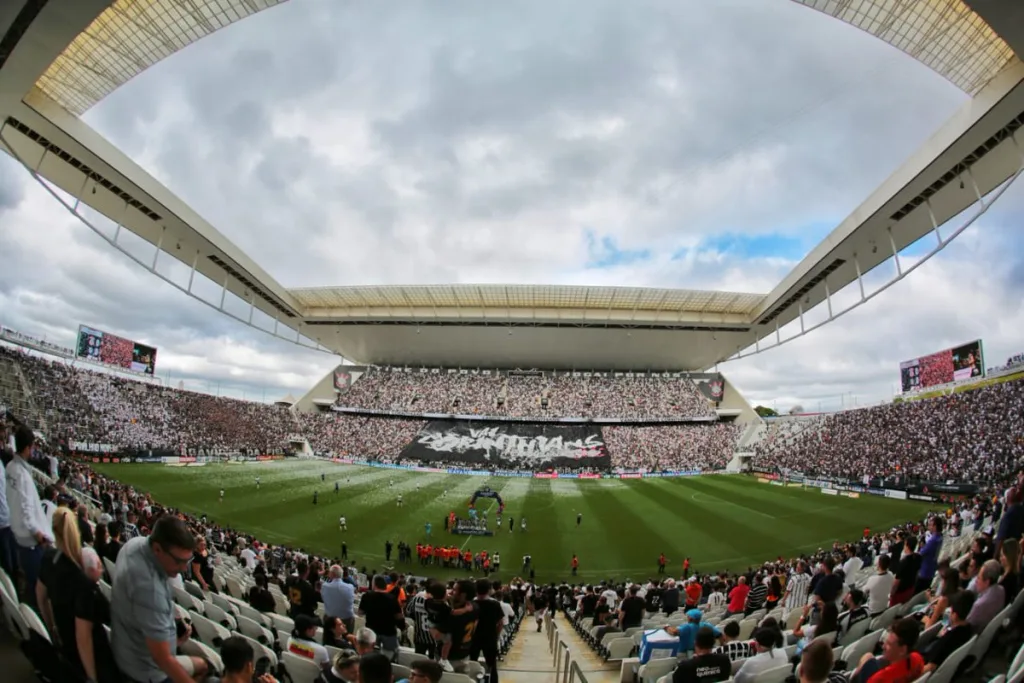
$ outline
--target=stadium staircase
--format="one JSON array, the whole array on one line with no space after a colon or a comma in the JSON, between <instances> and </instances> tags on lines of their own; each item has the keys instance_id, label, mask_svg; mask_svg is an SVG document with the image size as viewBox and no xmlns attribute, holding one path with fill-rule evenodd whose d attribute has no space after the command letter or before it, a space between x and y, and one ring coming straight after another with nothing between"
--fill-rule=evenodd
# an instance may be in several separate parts
<instances>
[{"instance_id":1,"label":"stadium staircase","mask_svg":"<svg viewBox=\"0 0 1024 683\"><path fill-rule=\"evenodd\" d=\"M621 665L617 662L606 662L579 637L566 617L560 613L553 618L545 617L541 632L537 632L535 620L531 617L524 618L522 626L510 650L499 667L501 683L617 683L621 680L620 673ZM631 674L627 680L632 681Z\"/></svg>"}]
</instances>

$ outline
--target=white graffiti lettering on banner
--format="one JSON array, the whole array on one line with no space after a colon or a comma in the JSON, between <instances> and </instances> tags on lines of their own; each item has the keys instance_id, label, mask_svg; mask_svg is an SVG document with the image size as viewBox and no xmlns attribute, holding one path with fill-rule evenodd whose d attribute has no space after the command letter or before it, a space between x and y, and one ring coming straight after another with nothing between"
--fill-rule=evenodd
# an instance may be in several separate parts
<instances>
[{"instance_id":1,"label":"white graffiti lettering on banner","mask_svg":"<svg viewBox=\"0 0 1024 683\"><path fill-rule=\"evenodd\" d=\"M600 457L604 455L604 444L597 435L589 435L586 439L566 440L559 436L551 438L543 436L522 436L509 434L496 428L470 429L468 434L436 431L422 433L417 440L419 444L436 452L451 453L465 453L473 451L483 451L489 459L493 457L510 458L526 460L544 460L554 458L581 458Z\"/></svg>"}]
</instances>

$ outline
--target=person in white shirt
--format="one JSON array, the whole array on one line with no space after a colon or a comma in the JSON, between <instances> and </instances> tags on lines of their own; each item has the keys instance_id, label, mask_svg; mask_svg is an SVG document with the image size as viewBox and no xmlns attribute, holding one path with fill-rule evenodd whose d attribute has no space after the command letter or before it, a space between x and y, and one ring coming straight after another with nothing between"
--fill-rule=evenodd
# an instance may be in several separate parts
<instances>
[{"instance_id":1,"label":"person in white shirt","mask_svg":"<svg viewBox=\"0 0 1024 683\"><path fill-rule=\"evenodd\" d=\"M891 562L889 555L879 555L876 563L877 573L869 578L862 589L867 596L867 607L869 614L873 617L878 615L885 611L888 607L891 590L895 581L895 576L888 570Z\"/></svg>"},{"instance_id":2,"label":"person in white shirt","mask_svg":"<svg viewBox=\"0 0 1024 683\"><path fill-rule=\"evenodd\" d=\"M722 584L715 584L713 591L708 597L707 604L710 609L724 606L727 602L727 597L722 589Z\"/></svg>"},{"instance_id":3,"label":"person in white shirt","mask_svg":"<svg viewBox=\"0 0 1024 683\"><path fill-rule=\"evenodd\" d=\"M783 647L784 637L778 627L761 627L753 634L756 646L756 655L746 660L734 676L735 683L751 683L756 680L759 674L765 671L788 665L789 663L786 651Z\"/></svg>"},{"instance_id":4,"label":"person in white shirt","mask_svg":"<svg viewBox=\"0 0 1024 683\"><path fill-rule=\"evenodd\" d=\"M0 460L0 567L10 576L15 576L16 560L16 545L10 525L10 514L6 494L6 469Z\"/></svg>"},{"instance_id":5,"label":"person in white shirt","mask_svg":"<svg viewBox=\"0 0 1024 683\"><path fill-rule=\"evenodd\" d=\"M848 546L846 550L847 558L843 566L843 570L846 584L850 586L854 585L857 578L857 574L863 566L862 560L856 556L854 546Z\"/></svg>"},{"instance_id":6,"label":"person in white shirt","mask_svg":"<svg viewBox=\"0 0 1024 683\"><path fill-rule=\"evenodd\" d=\"M245 542L240 540L239 544L241 547L240 556L244 561L246 570L252 572L256 567L258 560L257 554L250 548L249 548Z\"/></svg>"},{"instance_id":7,"label":"person in white shirt","mask_svg":"<svg viewBox=\"0 0 1024 683\"><path fill-rule=\"evenodd\" d=\"M616 604L618 600L618 595L616 591L610 587L601 593L601 596L605 598L610 610L614 612Z\"/></svg>"},{"instance_id":8,"label":"person in white shirt","mask_svg":"<svg viewBox=\"0 0 1024 683\"><path fill-rule=\"evenodd\" d=\"M34 433L27 426L19 425L14 434L16 454L6 468L5 478L6 495L10 516L10 524L17 546L18 562L24 574L26 586L26 595L31 605L35 606L35 587L44 549L54 542L52 526L47 524L46 518L27 459L30 455L34 442Z\"/></svg>"},{"instance_id":9,"label":"person in white shirt","mask_svg":"<svg viewBox=\"0 0 1024 683\"><path fill-rule=\"evenodd\" d=\"M315 641L317 626L316 619L305 614L298 614L295 619L295 627L287 642L287 652L312 661L322 669L330 668L330 655L324 646Z\"/></svg>"}]
</instances>

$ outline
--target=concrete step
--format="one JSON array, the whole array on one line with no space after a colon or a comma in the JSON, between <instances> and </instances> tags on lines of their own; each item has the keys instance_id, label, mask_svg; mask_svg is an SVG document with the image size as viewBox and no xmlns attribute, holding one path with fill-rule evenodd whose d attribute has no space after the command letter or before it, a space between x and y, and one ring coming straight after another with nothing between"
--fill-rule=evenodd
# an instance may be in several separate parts
<instances>
[{"instance_id":1,"label":"concrete step","mask_svg":"<svg viewBox=\"0 0 1024 683\"><path fill-rule=\"evenodd\" d=\"M586 677L589 683L619 683L621 676L621 664L617 662L605 662L603 658L591 649L589 645L580 637L567 617L560 612L555 618L555 622L559 630L559 636L569 649L570 659L576 662ZM627 680L632 681L631 673Z\"/></svg>"},{"instance_id":2,"label":"concrete step","mask_svg":"<svg viewBox=\"0 0 1024 683\"><path fill-rule=\"evenodd\" d=\"M536 621L528 616L523 622L513 644L504 661L499 664L499 683L559 683L553 664L553 656L548 644L548 639L545 631L538 633L536 627Z\"/></svg>"}]
</instances>

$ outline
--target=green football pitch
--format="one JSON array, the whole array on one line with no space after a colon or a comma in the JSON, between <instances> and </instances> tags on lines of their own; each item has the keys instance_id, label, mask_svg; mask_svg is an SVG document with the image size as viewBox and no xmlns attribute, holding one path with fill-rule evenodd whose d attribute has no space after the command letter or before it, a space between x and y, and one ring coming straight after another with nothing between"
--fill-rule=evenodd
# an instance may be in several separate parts
<instances>
[{"instance_id":1,"label":"green football pitch","mask_svg":"<svg viewBox=\"0 0 1024 683\"><path fill-rule=\"evenodd\" d=\"M449 543L473 551L501 552L501 579L519 575L523 556L531 554L538 581L568 580L571 555L579 555L581 579L645 579L656 574L658 554L664 552L669 560L669 573L679 575L683 559L689 555L694 571L740 570L779 556L789 557L860 537L865 526L877 531L923 517L929 505L866 495L857 499L825 495L818 490L768 485L741 474L668 479L614 480L535 479L437 474L304 461L174 467L138 464L96 466L101 472L152 494L156 501L252 534L263 541L288 545L331 557L339 556L341 541L347 542L350 561L371 570L383 566L385 541ZM447 535L442 521L451 510L464 517L473 492L486 485L499 493L505 504L504 526L491 537ZM493 526L497 506L491 499L478 501ZM339 530L338 517L346 516L348 532ZM432 568L421 573L445 575L445 571ZM525 533L518 528L522 516L528 521ZM509 533L508 517L515 518L515 530ZM418 563L404 570L421 574ZM425 523L432 523L432 535L427 539ZM219 489L226 491L223 503L218 500ZM397 506L397 495L402 494L404 506ZM314 491L319 493L318 505L312 503ZM259 491L253 479L262 479Z\"/></svg>"}]
</instances>

